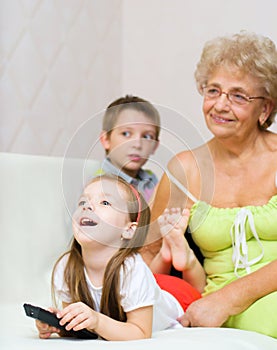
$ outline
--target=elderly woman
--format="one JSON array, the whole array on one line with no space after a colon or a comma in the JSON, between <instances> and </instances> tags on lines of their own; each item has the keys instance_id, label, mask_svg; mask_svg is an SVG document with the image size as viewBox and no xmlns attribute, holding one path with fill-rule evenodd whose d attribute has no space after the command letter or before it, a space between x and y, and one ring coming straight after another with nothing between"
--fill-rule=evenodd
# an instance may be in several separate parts
<instances>
[{"instance_id":1,"label":"elderly woman","mask_svg":"<svg viewBox=\"0 0 277 350\"><path fill-rule=\"evenodd\" d=\"M155 256L151 263L151 270L156 273L168 273L172 264L183 273L183 277L204 293L202 298L192 303L180 321L185 326L223 326L255 331L277 337L277 165L277 135L267 129L274 121L277 108L277 53L274 43L268 38L244 31L239 34L217 38L206 43L195 73L198 90L203 97L203 112L207 126L213 135L212 139L198 149L182 151L171 159L158 187L152 210L152 233L156 231L159 220L163 239L161 248L158 252L152 251ZM179 234L174 225L184 208L189 209L187 222L194 241L204 256L204 273L183 235Z\"/></svg>"}]
</instances>

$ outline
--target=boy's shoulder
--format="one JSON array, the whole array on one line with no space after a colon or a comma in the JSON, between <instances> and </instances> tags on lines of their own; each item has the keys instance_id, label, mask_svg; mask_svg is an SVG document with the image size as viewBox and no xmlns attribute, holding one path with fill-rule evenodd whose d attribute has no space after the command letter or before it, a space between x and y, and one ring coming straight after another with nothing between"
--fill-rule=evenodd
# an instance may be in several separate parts
<instances>
[{"instance_id":1,"label":"boy's shoulder","mask_svg":"<svg viewBox=\"0 0 277 350\"><path fill-rule=\"evenodd\" d=\"M148 176L152 176L156 177L155 173L151 170L149 169L141 169L141 171L142 171L148 175Z\"/></svg>"},{"instance_id":2,"label":"boy's shoulder","mask_svg":"<svg viewBox=\"0 0 277 350\"><path fill-rule=\"evenodd\" d=\"M141 168L139 171L138 176L138 178L145 181L146 180L151 180L152 182L156 182L158 180L156 175L152 170L148 169Z\"/></svg>"},{"instance_id":3,"label":"boy's shoulder","mask_svg":"<svg viewBox=\"0 0 277 350\"><path fill-rule=\"evenodd\" d=\"M93 173L93 176L99 176L110 173L121 177L125 179L127 182L131 183L133 179L133 178L122 171L114 165L107 159L105 159L102 164L102 166ZM150 180L156 184L158 180L157 177L153 171L149 169L145 169L141 168L139 171L137 180L143 181L148 180Z\"/></svg>"}]
</instances>

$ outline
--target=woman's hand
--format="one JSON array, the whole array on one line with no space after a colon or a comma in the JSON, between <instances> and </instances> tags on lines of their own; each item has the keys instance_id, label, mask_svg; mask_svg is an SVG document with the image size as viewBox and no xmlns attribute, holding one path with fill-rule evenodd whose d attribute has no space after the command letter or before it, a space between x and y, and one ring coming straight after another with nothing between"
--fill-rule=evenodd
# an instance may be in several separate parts
<instances>
[{"instance_id":1,"label":"woman's hand","mask_svg":"<svg viewBox=\"0 0 277 350\"><path fill-rule=\"evenodd\" d=\"M187 308L186 313L178 321L185 327L191 326L194 327L220 327L231 316L236 315L242 312L259 299L277 290L277 259L261 268L245 276L235 280L216 291L194 302Z\"/></svg>"},{"instance_id":2,"label":"woman's hand","mask_svg":"<svg viewBox=\"0 0 277 350\"><path fill-rule=\"evenodd\" d=\"M190 304L186 311L184 315L177 320L185 327L219 327L227 320L230 315L228 308L228 302L225 298L221 298L220 292L215 292L197 300Z\"/></svg>"},{"instance_id":3,"label":"woman's hand","mask_svg":"<svg viewBox=\"0 0 277 350\"><path fill-rule=\"evenodd\" d=\"M35 320L35 323L39 333L39 338L43 339L47 339L48 338L54 333L60 333L60 329L57 328L47 324L38 320ZM58 311L57 309L49 308L48 307L48 311L49 311L56 314Z\"/></svg>"},{"instance_id":4,"label":"woman's hand","mask_svg":"<svg viewBox=\"0 0 277 350\"><path fill-rule=\"evenodd\" d=\"M83 329L88 329L92 331L97 327L98 321L98 315L99 313L95 311L85 304L81 302L77 302L71 304L67 306L61 311L57 312L57 317L60 318L60 324L63 325L67 324L65 328L69 331L72 329L76 331Z\"/></svg>"}]
</instances>

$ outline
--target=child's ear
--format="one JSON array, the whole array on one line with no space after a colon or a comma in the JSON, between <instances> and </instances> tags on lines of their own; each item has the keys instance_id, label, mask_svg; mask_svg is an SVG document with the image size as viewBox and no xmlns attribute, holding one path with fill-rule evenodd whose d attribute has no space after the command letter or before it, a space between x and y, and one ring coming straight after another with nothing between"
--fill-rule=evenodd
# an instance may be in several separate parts
<instances>
[{"instance_id":1,"label":"child's ear","mask_svg":"<svg viewBox=\"0 0 277 350\"><path fill-rule=\"evenodd\" d=\"M132 239L134 235L137 228L137 224L138 225L136 222L133 222L129 223L128 227L126 227L121 236L122 239L126 239L128 240Z\"/></svg>"},{"instance_id":2,"label":"child's ear","mask_svg":"<svg viewBox=\"0 0 277 350\"><path fill-rule=\"evenodd\" d=\"M108 133L106 132L108 131L102 130L100 134L100 141L103 147L106 151L109 151L110 145L110 139Z\"/></svg>"}]
</instances>

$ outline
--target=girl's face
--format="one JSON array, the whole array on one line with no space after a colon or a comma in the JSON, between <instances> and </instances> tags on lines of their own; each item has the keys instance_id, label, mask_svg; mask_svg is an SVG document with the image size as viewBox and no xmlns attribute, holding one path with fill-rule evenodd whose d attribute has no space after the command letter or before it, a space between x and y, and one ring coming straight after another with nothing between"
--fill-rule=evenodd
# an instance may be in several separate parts
<instances>
[{"instance_id":1,"label":"girl's face","mask_svg":"<svg viewBox=\"0 0 277 350\"><path fill-rule=\"evenodd\" d=\"M96 241L101 244L116 247L120 247L121 238L123 231L128 229L131 225L127 205L127 195L122 185L118 182L107 179L104 179L93 182L86 187L79 201L78 206L73 216L73 230L75 238L81 246L86 242Z\"/></svg>"},{"instance_id":2,"label":"girl's face","mask_svg":"<svg viewBox=\"0 0 277 350\"><path fill-rule=\"evenodd\" d=\"M209 98L204 96L203 106L203 110L208 128L215 136L225 138L230 136L234 136L243 139L250 134L255 134L258 130L258 121L261 121L268 116L268 101L265 99L255 99L242 105L230 102L225 93L231 93L243 95L250 97L253 96L261 96L263 95L259 86L258 81L251 76L231 69L222 68L218 68L210 78L206 85L211 89L214 87L224 92L218 98Z\"/></svg>"},{"instance_id":3,"label":"girl's face","mask_svg":"<svg viewBox=\"0 0 277 350\"><path fill-rule=\"evenodd\" d=\"M127 109L120 112L118 116L116 124L110 134L102 133L101 137L101 141L111 161L116 167L132 177L136 177L137 173L155 151L158 146L156 125L155 126L150 118L142 112L130 109Z\"/></svg>"}]
</instances>

